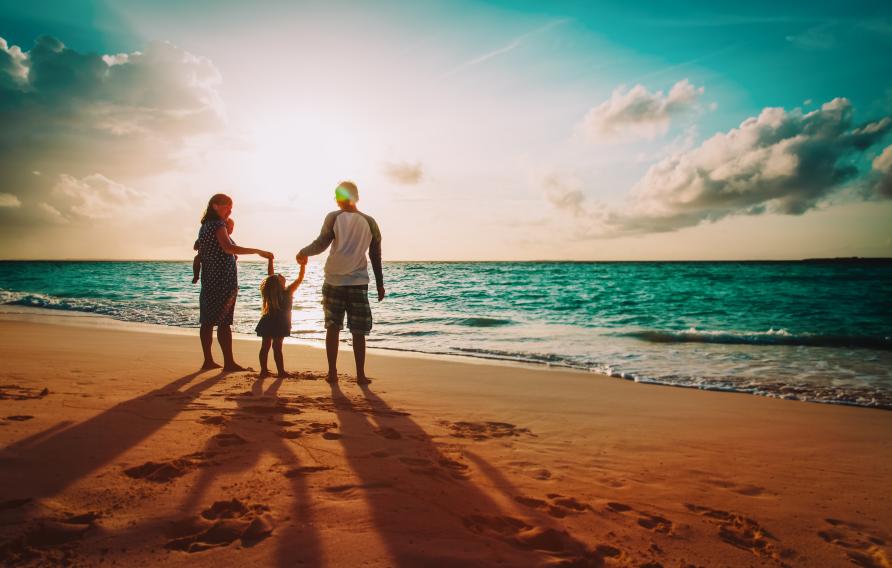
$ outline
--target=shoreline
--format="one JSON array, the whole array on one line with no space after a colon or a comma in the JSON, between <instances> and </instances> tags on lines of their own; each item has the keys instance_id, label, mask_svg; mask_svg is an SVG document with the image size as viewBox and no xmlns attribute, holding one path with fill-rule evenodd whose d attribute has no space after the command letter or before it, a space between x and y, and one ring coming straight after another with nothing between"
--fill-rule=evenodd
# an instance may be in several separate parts
<instances>
[{"instance_id":1,"label":"shoreline","mask_svg":"<svg viewBox=\"0 0 892 568\"><path fill-rule=\"evenodd\" d=\"M876 410L891 411L892 407L864 404L842 400L831 401L776 395L754 388L746 389L708 384L671 383L633 376L629 377L618 374L608 374L594 369L544 361L511 359L492 355L421 351L391 347L376 346L370 342L368 349L370 353L387 357L401 357L427 359L434 361L450 361L478 365L491 365L574 373L600 377L643 385L676 388L687 390L745 395L790 402L850 407ZM195 337L198 327L181 327L159 324L135 322L116 319L107 315L73 310L62 310L29 306L0 305L0 320L44 321L58 325L67 325L152 332ZM291 336L284 339L286 345L298 345L324 351L324 341ZM260 342L255 335L233 331L233 338L247 341ZM341 341L342 347L350 344L344 336Z\"/></svg>"},{"instance_id":2,"label":"shoreline","mask_svg":"<svg viewBox=\"0 0 892 568\"><path fill-rule=\"evenodd\" d=\"M334 388L324 382L325 355L322 349L286 343L285 360L293 379L258 378L255 373L196 372L199 355L194 336L128 327L77 326L1 319L0 436L0 559L26 565L111 563L186 566L240 565L291 566L300 559L309 565L545 566L563 562L598 566L655 565L813 566L884 565L892 555L892 498L886 489L892 472L892 414L881 410L810 404L687 389L656 389L592 374L561 370L370 353L367 364L374 381L369 389L354 384L349 349L341 350L342 382ZM237 337L233 344L239 362L253 365L258 342Z\"/></svg>"}]
</instances>

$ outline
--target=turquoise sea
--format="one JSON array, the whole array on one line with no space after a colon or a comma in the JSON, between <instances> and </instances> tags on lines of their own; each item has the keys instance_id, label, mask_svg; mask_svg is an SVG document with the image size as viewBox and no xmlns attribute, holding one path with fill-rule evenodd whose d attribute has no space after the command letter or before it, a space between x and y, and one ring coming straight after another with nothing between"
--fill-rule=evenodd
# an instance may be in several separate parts
<instances>
[{"instance_id":1,"label":"turquoise sea","mask_svg":"<svg viewBox=\"0 0 892 568\"><path fill-rule=\"evenodd\" d=\"M373 303L375 327L369 341L370 347L458 356L487 358L582 369L640 382L736 391L785 398L892 409L892 262L386 262L384 268L388 297L380 304ZM0 262L0 304L89 312L121 320L197 328L199 285L192 285L190 262L9 262ZM292 335L295 341L320 343L323 338L320 292L322 278L321 263L312 259L305 282L295 297ZM265 263L239 262L240 290L234 330L251 335L260 314L259 283L265 274ZM278 269L292 278L298 270L295 264L283 264Z\"/></svg>"}]
</instances>

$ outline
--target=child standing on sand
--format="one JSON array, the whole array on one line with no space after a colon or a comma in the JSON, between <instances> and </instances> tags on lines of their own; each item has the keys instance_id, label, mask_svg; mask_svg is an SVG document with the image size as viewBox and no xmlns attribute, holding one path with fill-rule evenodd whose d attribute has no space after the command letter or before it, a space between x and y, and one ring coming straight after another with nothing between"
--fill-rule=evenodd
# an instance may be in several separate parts
<instances>
[{"instance_id":1,"label":"child standing on sand","mask_svg":"<svg viewBox=\"0 0 892 568\"><path fill-rule=\"evenodd\" d=\"M262 341L259 356L261 370L260 377L265 377L269 375L267 363L270 346L273 348L274 358L278 372L277 376L283 378L288 376L284 368L282 348L284 337L290 336L293 295L303 280L306 269L305 265L301 265L299 274L296 280L287 286L284 276L274 273L273 260L268 259L268 275L259 286L262 298L262 316L255 329L257 335L262 337Z\"/></svg>"},{"instance_id":2,"label":"child standing on sand","mask_svg":"<svg viewBox=\"0 0 892 568\"><path fill-rule=\"evenodd\" d=\"M195 255L193 262L193 276L192 283L194 284L198 282L200 275L202 261L200 253ZM225 220L227 232L230 236L230 243L235 244L231 237L234 230L234 220L230 217ZM194 250L199 251L199 243L197 240L194 245Z\"/></svg>"}]
</instances>

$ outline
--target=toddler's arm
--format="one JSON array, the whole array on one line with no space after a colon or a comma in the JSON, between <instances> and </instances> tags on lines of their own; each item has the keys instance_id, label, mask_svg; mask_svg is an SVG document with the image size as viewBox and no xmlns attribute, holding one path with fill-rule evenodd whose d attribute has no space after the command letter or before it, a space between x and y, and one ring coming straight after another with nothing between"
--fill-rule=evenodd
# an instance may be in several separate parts
<instances>
[{"instance_id":1,"label":"toddler's arm","mask_svg":"<svg viewBox=\"0 0 892 568\"><path fill-rule=\"evenodd\" d=\"M303 281L305 274L306 269L306 265L300 265L300 271L298 276L295 281L288 286L287 291L289 294L293 294Z\"/></svg>"}]
</instances>

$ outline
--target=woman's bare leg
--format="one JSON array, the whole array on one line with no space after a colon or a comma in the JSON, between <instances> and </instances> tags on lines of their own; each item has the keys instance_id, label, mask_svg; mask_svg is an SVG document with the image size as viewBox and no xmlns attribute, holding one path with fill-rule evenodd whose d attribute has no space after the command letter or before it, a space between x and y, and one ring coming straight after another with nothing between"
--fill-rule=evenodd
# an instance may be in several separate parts
<instances>
[{"instance_id":1,"label":"woman's bare leg","mask_svg":"<svg viewBox=\"0 0 892 568\"><path fill-rule=\"evenodd\" d=\"M222 351L223 351L224 361L223 369L227 371L242 371L246 370L234 361L232 349L232 333L230 325L218 325L217 337Z\"/></svg>"},{"instance_id":2,"label":"woman's bare leg","mask_svg":"<svg viewBox=\"0 0 892 568\"><path fill-rule=\"evenodd\" d=\"M212 350L213 332L213 324L201 324L200 329L200 338L204 359L201 369L207 369L220 368L220 365L213 360Z\"/></svg>"}]
</instances>

